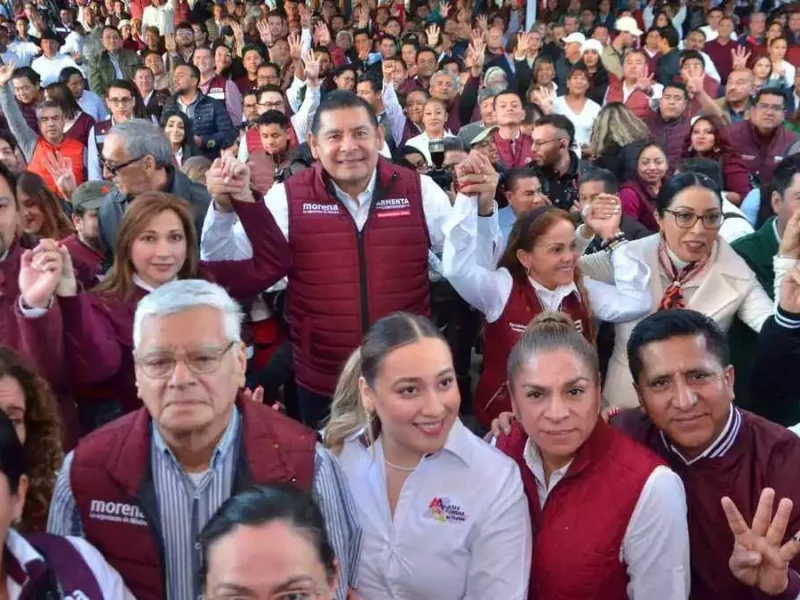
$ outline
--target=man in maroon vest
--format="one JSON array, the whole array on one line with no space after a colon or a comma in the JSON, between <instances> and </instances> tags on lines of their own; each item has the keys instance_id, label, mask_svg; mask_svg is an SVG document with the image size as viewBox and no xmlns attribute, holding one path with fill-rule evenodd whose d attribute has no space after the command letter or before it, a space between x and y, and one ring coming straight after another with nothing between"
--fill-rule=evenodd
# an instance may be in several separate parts
<instances>
[{"instance_id":1,"label":"man in maroon vest","mask_svg":"<svg viewBox=\"0 0 800 600\"><path fill-rule=\"evenodd\" d=\"M85 536L121 574L128 587L138 599L199 598L202 590L197 575L200 557L196 536L226 498L251 484L281 483L311 490L320 504L342 573L338 598L343 599L355 575L360 555L360 529L351 496L337 462L317 443L315 433L271 409L249 394L238 394L244 380L247 359L241 337L241 309L220 286L201 280L179 280L158 288L139 303L134 320L134 347L137 389L145 407L90 434L67 456L57 481L48 524L51 533Z\"/></svg>"},{"instance_id":2,"label":"man in maroon vest","mask_svg":"<svg viewBox=\"0 0 800 600\"><path fill-rule=\"evenodd\" d=\"M224 103L232 122L235 127L241 123L242 117L242 96L237 86L229 79L216 74L214 67L214 57L211 49L203 46L195 48L192 61L201 73L199 88L203 94Z\"/></svg>"},{"instance_id":3,"label":"man in maroon vest","mask_svg":"<svg viewBox=\"0 0 800 600\"><path fill-rule=\"evenodd\" d=\"M328 93L318 108L309 137L310 150L318 161L313 167L272 186L264 199L292 247L293 265L287 265L290 325L300 410L305 423L317 425L326 417L339 371L370 325L380 318L398 310L429 315L428 249L443 244L444 230L452 213L474 207L473 200L459 193L453 206L445 193L432 180L378 157L385 138L372 107L350 91L339 90ZM212 168L206 181L215 203L207 215L201 249L203 256L215 259L241 259L253 251L222 198L232 192ZM492 214L497 177L487 160L483 172L472 171L469 192L480 195L484 213Z\"/></svg>"}]
</instances>

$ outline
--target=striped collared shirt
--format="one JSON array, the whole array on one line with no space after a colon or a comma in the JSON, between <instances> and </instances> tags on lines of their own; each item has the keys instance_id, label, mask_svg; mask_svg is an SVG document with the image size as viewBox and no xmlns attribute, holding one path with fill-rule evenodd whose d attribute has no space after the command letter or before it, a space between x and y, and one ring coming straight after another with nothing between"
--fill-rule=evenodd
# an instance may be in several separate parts
<instances>
[{"instance_id":1,"label":"striped collared shirt","mask_svg":"<svg viewBox=\"0 0 800 600\"><path fill-rule=\"evenodd\" d=\"M188 474L178 462L154 426L151 441L151 464L166 563L168 600L193 600L202 594L199 579L199 551L195 544L197 535L219 507L231 495L242 428L240 412L234 408L233 416L212 455L208 471L201 474ZM355 588L361 549L362 532L355 504L345 476L337 459L317 443L312 491L324 517L331 544L340 563L340 582L336 600L344 600L348 587ZM48 532L59 535L83 536L83 529L70 484L70 468L75 453L71 452L65 459L57 480L48 521Z\"/></svg>"},{"instance_id":2,"label":"striped collared shirt","mask_svg":"<svg viewBox=\"0 0 800 600\"><path fill-rule=\"evenodd\" d=\"M718 458L724 456L734 443L741 427L742 418L739 409L731 405L727 421L723 430L714 442L698 456L692 459L686 459L676 447L670 443L662 431L659 432L664 446L670 450L682 460L687 465L691 465L705 458Z\"/></svg>"}]
</instances>

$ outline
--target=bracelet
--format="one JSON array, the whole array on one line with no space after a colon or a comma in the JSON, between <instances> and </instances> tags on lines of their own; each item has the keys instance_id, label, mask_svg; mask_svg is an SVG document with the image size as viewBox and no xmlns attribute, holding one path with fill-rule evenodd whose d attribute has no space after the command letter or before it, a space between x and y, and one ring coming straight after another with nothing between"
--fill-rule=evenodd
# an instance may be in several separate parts
<instances>
[{"instance_id":1,"label":"bracelet","mask_svg":"<svg viewBox=\"0 0 800 600\"><path fill-rule=\"evenodd\" d=\"M610 238L605 240L601 243L601 250L605 250L611 252L622 244L627 241L624 231L619 231Z\"/></svg>"}]
</instances>

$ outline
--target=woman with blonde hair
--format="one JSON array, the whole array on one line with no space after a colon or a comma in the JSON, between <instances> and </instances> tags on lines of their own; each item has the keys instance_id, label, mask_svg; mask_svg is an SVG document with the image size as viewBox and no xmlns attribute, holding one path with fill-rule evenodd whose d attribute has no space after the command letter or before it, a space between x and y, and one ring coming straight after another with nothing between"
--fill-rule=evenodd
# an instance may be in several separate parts
<instances>
[{"instance_id":1,"label":"woman with blonde hair","mask_svg":"<svg viewBox=\"0 0 800 600\"><path fill-rule=\"evenodd\" d=\"M510 352L532 318L545 311L562 311L569 314L587 340L594 342L595 326L593 316L608 322L625 322L645 314L651 302L649 290L650 270L641 262L628 256L619 228L621 212L620 199L609 195L600 195L589 208L583 217L602 237L614 264L613 286L584 277L579 265L580 253L576 250L575 226L569 213L549 206L538 207L519 216L511 231L507 246L498 264L479 248L480 239L478 235L477 210L473 211L448 232L443 250L443 274L462 298L485 315L483 368L473 402L475 415L481 424L488 428L493 418L510 409L505 367Z\"/></svg>"},{"instance_id":2,"label":"woman with blonde hair","mask_svg":"<svg viewBox=\"0 0 800 600\"><path fill-rule=\"evenodd\" d=\"M57 474L63 458L60 424L56 402L46 381L23 362L20 356L7 347L0 346L0 410L8 416L24 449L29 481L27 500L17 529L27 532L45 531L50 503L53 493Z\"/></svg>"},{"instance_id":3,"label":"woman with blonde hair","mask_svg":"<svg viewBox=\"0 0 800 600\"><path fill-rule=\"evenodd\" d=\"M600 416L602 401L599 361L595 348L576 331L574 323L564 313L542 313L529 325L509 355L507 375L516 420L508 434L497 438L497 447L517 462L523 478L535 537L529 597L575 599L593 598L687 600L690 587L689 541L686 499L682 481L658 456L607 424Z\"/></svg>"},{"instance_id":4,"label":"woman with blonde hair","mask_svg":"<svg viewBox=\"0 0 800 600\"><path fill-rule=\"evenodd\" d=\"M426 318L405 313L394 313L373 323L361 346L348 361L335 393L330 420L324 432L325 445L337 454L354 496L363 528L363 555L358 574L359 599L410 598L421 600L459 600L466 598L525 600L532 554L528 510L518 470L513 462L475 436L458 419L460 399L450 348L438 329Z\"/></svg>"},{"instance_id":5,"label":"woman with blonde hair","mask_svg":"<svg viewBox=\"0 0 800 600\"><path fill-rule=\"evenodd\" d=\"M156 288L175 279L207 279L220 284L238 301L246 303L283 276L281 266L288 257L273 254L265 240L281 233L262 201L233 201L233 207L253 244L253 256L249 260L212 262L199 260L193 217L187 202L179 197L161 192L151 192L138 196L126 211L120 224L113 265L106 279L90 293L79 293L74 280L61 282L57 287L58 302L63 318L65 354L70 360L70 373L74 384L112 389L119 400L123 412L130 412L142 406L135 389L133 350L133 318L137 302ZM57 292L54 284L51 294Z\"/></svg>"},{"instance_id":6,"label":"woman with blonde hair","mask_svg":"<svg viewBox=\"0 0 800 600\"><path fill-rule=\"evenodd\" d=\"M635 153L632 149L636 144L650 140L650 131L646 124L621 102L612 102L603 107L598 114L592 128L590 138L589 151L594 160L594 166L612 171L617 177L618 181L624 181L626 169L625 164L626 160L635 162Z\"/></svg>"}]
</instances>

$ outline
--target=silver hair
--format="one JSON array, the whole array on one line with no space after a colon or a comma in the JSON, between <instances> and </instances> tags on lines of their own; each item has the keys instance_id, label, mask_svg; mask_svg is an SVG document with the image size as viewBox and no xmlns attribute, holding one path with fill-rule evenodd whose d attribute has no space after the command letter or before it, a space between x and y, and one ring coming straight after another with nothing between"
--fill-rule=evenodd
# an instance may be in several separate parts
<instances>
[{"instance_id":1,"label":"silver hair","mask_svg":"<svg viewBox=\"0 0 800 600\"><path fill-rule=\"evenodd\" d=\"M173 163L173 157L169 141L165 134L159 127L148 120L142 119L131 119L114 126L109 133L121 136L126 151L131 159L151 155L159 167L165 167Z\"/></svg>"},{"instance_id":2,"label":"silver hair","mask_svg":"<svg viewBox=\"0 0 800 600\"><path fill-rule=\"evenodd\" d=\"M450 78L456 88L459 86L460 81L459 77L445 70L439 70L433 74L431 78L431 82L438 76L445 76Z\"/></svg>"},{"instance_id":3,"label":"silver hair","mask_svg":"<svg viewBox=\"0 0 800 600\"><path fill-rule=\"evenodd\" d=\"M184 312L195 308L206 307L217 309L221 314L225 336L230 341L241 341L241 327L243 313L238 303L232 299L225 289L218 285L204 280L188 279L174 281L161 286L146 296L139 302L135 313L133 331L134 350L138 349L141 342L141 335L143 323L147 318L163 316Z\"/></svg>"}]
</instances>

